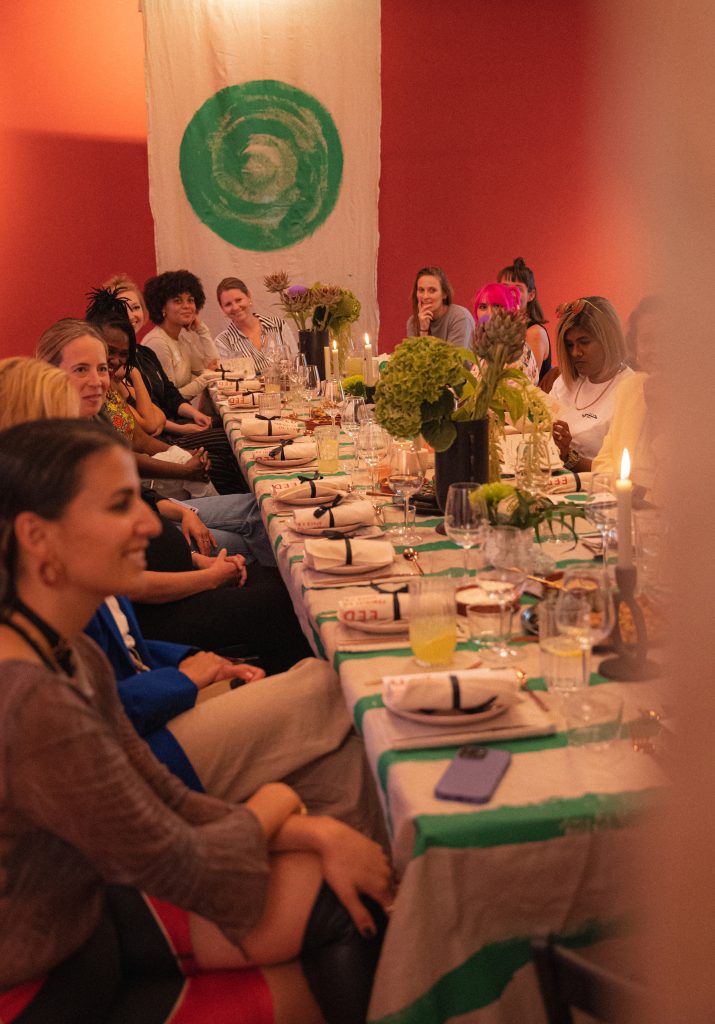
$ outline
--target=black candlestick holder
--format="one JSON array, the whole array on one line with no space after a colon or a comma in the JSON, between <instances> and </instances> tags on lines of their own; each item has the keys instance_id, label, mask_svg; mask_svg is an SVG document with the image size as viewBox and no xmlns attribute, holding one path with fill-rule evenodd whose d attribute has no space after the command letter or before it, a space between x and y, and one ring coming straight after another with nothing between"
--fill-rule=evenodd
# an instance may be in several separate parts
<instances>
[{"instance_id":1,"label":"black candlestick holder","mask_svg":"<svg viewBox=\"0 0 715 1024\"><path fill-rule=\"evenodd\" d=\"M607 678L623 681L641 681L657 677L661 671L659 666L647 658L647 629L642 610L635 599L635 591L637 572L636 567L624 568L616 565L615 572L618 591L614 601L615 609L615 623L612 635L613 645L616 651L616 656L604 660L599 667L599 673ZM626 642L621 633L619 612L622 603L629 609L635 631L635 642L631 643Z\"/></svg>"}]
</instances>

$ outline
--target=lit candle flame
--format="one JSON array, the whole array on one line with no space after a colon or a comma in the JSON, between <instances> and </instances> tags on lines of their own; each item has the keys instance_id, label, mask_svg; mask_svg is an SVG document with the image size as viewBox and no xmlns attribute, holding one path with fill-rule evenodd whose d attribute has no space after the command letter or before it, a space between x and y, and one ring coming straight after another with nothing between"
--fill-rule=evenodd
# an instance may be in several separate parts
<instances>
[{"instance_id":1,"label":"lit candle flame","mask_svg":"<svg viewBox=\"0 0 715 1024\"><path fill-rule=\"evenodd\" d=\"M620 477L622 480L626 480L630 478L631 465L630 456L627 448L624 448L621 461Z\"/></svg>"},{"instance_id":2,"label":"lit candle flame","mask_svg":"<svg viewBox=\"0 0 715 1024\"><path fill-rule=\"evenodd\" d=\"M370 340L369 333L365 331L364 337L364 341L366 346L369 347L370 345Z\"/></svg>"},{"instance_id":3,"label":"lit candle flame","mask_svg":"<svg viewBox=\"0 0 715 1024\"><path fill-rule=\"evenodd\" d=\"M337 352L338 348L337 341L333 339L332 346L332 350L333 352Z\"/></svg>"}]
</instances>

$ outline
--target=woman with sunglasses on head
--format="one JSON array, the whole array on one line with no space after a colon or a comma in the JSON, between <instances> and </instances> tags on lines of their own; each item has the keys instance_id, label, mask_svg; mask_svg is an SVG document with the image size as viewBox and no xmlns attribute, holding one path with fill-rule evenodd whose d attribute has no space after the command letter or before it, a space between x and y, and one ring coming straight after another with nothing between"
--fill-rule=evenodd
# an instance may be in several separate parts
<instances>
[{"instance_id":1,"label":"woman with sunglasses on head","mask_svg":"<svg viewBox=\"0 0 715 1024\"><path fill-rule=\"evenodd\" d=\"M527 319L526 341L533 352L539 374L539 382L551 369L552 365L550 340L545 325L546 321L538 299L534 273L525 263L523 257L517 257L511 265L502 269L496 278L499 283L515 284L519 289L521 297L521 308Z\"/></svg>"},{"instance_id":2,"label":"woman with sunglasses on head","mask_svg":"<svg viewBox=\"0 0 715 1024\"><path fill-rule=\"evenodd\" d=\"M335 820L304 815L297 794L281 783L264 786L240 806L188 790L159 765L132 729L121 708L107 659L81 631L101 601L116 590L129 590L143 569L146 546L159 524L141 499L134 461L119 437L98 423L53 420L22 425L0 433L0 674L0 743L4 768L0 812L0 849L4 869L0 881L0 1015L29 1024L55 1019L60 1006L65 1019L98 1023L135 1020L195 1024L215 1020L220 1005L246 998L235 972L299 958L308 985L272 1015L270 994L253 974L261 1009L252 1019L356 1024L364 1021L384 922L381 906L390 901L390 868L379 846ZM199 984L203 972L224 971L209 988Z\"/></svg>"},{"instance_id":3,"label":"woman with sunglasses on head","mask_svg":"<svg viewBox=\"0 0 715 1024\"><path fill-rule=\"evenodd\" d=\"M556 343L558 363L561 372L550 391L554 414L553 435L565 468L579 473L592 470L592 461L601 448L613 415L616 390L620 382L634 373L625 363L626 348L622 328L616 311L608 300L600 296L588 296L560 305L557 311L559 318Z\"/></svg>"}]
</instances>

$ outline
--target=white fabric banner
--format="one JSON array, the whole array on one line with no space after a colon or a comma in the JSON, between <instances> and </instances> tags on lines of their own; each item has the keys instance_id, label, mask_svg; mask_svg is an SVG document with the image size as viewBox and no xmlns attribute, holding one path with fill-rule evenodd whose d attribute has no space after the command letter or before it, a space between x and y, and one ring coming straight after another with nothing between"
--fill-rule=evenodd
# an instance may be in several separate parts
<instances>
[{"instance_id":1,"label":"white fabric banner","mask_svg":"<svg viewBox=\"0 0 715 1024\"><path fill-rule=\"evenodd\" d=\"M380 0L142 0L145 31L150 195L159 272L186 267L201 278L208 299L202 316L215 334L227 324L215 300L215 286L222 277L237 276L249 285L257 312L281 315L263 286L264 275L285 269L292 284L334 283L353 291L362 304L361 318L352 331L377 333L378 319L376 283L381 96L380 91Z\"/></svg>"}]
</instances>

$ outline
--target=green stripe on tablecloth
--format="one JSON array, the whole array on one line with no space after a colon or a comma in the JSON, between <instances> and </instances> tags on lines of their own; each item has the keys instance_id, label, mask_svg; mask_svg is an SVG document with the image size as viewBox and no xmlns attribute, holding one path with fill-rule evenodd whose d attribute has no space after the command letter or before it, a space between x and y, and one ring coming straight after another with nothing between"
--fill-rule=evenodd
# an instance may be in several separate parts
<instances>
[{"instance_id":1,"label":"green stripe on tablecloth","mask_svg":"<svg viewBox=\"0 0 715 1024\"><path fill-rule=\"evenodd\" d=\"M384 657L405 656L405 653L411 654L411 649L408 642L405 646L399 647L369 651L363 651L359 652L355 651L341 652L336 653L333 664L336 671L339 671L341 665L344 661L356 659L365 660ZM371 698L362 698L362 700L369 701ZM362 703L358 700L358 704Z\"/></svg>"},{"instance_id":2,"label":"green stripe on tablecloth","mask_svg":"<svg viewBox=\"0 0 715 1024\"><path fill-rule=\"evenodd\" d=\"M378 778L383 791L387 793L387 778L390 767L394 764L413 762L452 759L460 746L445 746L441 747L403 750L386 750L380 755L377 765ZM520 739L493 741L480 741L481 746L508 751L515 754L522 754L554 749L567 746L567 734L564 732ZM362 713L371 709L367 705Z\"/></svg>"},{"instance_id":3,"label":"green stripe on tablecloth","mask_svg":"<svg viewBox=\"0 0 715 1024\"><path fill-rule=\"evenodd\" d=\"M516 938L484 946L462 964L441 977L429 991L402 1010L378 1019L370 1018L370 1024L435 1024L486 1007L498 1000L516 973L527 964L530 958L530 938ZM605 921L593 921L586 924L577 932L555 936L556 941L572 948L587 947L625 932L631 923L626 917Z\"/></svg>"},{"instance_id":4,"label":"green stripe on tablecloth","mask_svg":"<svg viewBox=\"0 0 715 1024\"><path fill-rule=\"evenodd\" d=\"M466 849L500 847L531 842L542 842L563 837L577 831L589 832L631 826L640 815L654 807L662 798L662 789L651 788L639 791L601 794L592 792L576 798L553 799L521 806L506 806L471 814L419 815L414 819L416 835L412 853L413 860L431 848Z\"/></svg>"}]
</instances>

